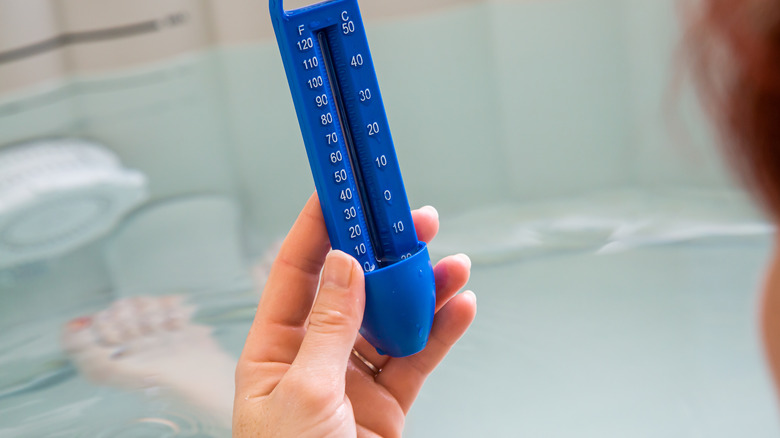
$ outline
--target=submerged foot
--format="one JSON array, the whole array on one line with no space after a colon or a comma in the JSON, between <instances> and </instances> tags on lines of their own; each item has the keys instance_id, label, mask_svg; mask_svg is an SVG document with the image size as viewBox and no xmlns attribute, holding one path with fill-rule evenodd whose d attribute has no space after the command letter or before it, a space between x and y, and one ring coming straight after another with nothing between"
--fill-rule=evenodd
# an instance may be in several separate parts
<instances>
[{"instance_id":1,"label":"submerged foot","mask_svg":"<svg viewBox=\"0 0 780 438\"><path fill-rule=\"evenodd\" d=\"M226 424L230 423L234 386L233 380L235 361L225 353L213 338L209 327L195 324L190 320L194 309L185 305L181 296L142 297L119 300L106 309L91 316L74 319L64 327L62 339L63 348L83 376L94 383L131 390L159 389L160 393L169 395Z\"/></svg>"}]
</instances>

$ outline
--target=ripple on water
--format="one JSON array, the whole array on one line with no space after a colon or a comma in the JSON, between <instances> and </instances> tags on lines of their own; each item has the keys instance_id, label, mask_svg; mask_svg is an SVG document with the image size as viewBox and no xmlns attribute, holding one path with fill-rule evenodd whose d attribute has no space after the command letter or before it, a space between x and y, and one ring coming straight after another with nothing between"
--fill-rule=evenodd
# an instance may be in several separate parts
<instances>
[{"instance_id":1,"label":"ripple on water","mask_svg":"<svg viewBox=\"0 0 780 438\"><path fill-rule=\"evenodd\" d=\"M182 414L166 414L165 416L155 417L146 417L138 418L122 424L118 424L99 431L94 436L101 438L138 438L157 437L162 438L175 437L198 438L216 438L225 435L213 429L208 425L202 423L198 420Z\"/></svg>"}]
</instances>

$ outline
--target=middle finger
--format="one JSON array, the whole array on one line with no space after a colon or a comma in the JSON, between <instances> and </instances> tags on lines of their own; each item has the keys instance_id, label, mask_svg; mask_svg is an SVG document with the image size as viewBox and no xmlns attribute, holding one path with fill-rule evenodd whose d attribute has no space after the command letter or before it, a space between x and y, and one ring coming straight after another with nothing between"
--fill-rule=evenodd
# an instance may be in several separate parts
<instances>
[{"instance_id":1,"label":"middle finger","mask_svg":"<svg viewBox=\"0 0 780 438\"><path fill-rule=\"evenodd\" d=\"M436 307L435 311L438 312L457 292L463 288L468 281L470 275L471 261L466 255L461 254L446 257L434 266L434 276L436 284ZM354 347L363 357L380 370L386 365L390 357L385 355L380 355L372 345L360 335Z\"/></svg>"}]
</instances>

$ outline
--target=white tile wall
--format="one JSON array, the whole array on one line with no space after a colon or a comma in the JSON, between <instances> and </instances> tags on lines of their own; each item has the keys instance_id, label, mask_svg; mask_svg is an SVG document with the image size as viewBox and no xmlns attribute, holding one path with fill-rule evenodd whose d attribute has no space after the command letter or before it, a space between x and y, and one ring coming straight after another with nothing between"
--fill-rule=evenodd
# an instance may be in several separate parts
<instances>
[{"instance_id":1,"label":"white tile wall","mask_svg":"<svg viewBox=\"0 0 780 438\"><path fill-rule=\"evenodd\" d=\"M624 0L625 5L622 23L628 56L628 72L631 115L629 142L632 147L632 164L630 174L636 183L655 187L664 186L725 187L732 185L730 174L716 153L718 143L695 95L685 63L683 38L684 26L675 2L670 1L650 2L642 0Z\"/></svg>"},{"instance_id":2,"label":"white tile wall","mask_svg":"<svg viewBox=\"0 0 780 438\"><path fill-rule=\"evenodd\" d=\"M520 199L568 195L623 184L628 177L625 163L631 155L626 133L631 109L627 100L628 84L626 74L626 43L621 31L623 0L560 1L550 0L529 2L493 2L489 5L491 16L490 30L494 64L491 70L497 80L499 117L497 125L510 174L511 194Z\"/></svg>"}]
</instances>

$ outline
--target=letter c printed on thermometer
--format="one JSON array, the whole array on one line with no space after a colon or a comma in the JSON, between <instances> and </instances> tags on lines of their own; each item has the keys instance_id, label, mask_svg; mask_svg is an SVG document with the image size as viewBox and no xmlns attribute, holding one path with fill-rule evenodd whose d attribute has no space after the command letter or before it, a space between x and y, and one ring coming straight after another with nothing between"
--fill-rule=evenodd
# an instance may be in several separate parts
<instances>
[{"instance_id":1,"label":"letter c printed on thermometer","mask_svg":"<svg viewBox=\"0 0 780 438\"><path fill-rule=\"evenodd\" d=\"M348 11L343 11L341 15L342 20L345 22L349 21L349 18Z\"/></svg>"}]
</instances>

